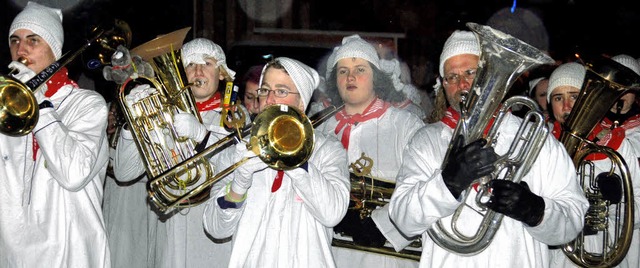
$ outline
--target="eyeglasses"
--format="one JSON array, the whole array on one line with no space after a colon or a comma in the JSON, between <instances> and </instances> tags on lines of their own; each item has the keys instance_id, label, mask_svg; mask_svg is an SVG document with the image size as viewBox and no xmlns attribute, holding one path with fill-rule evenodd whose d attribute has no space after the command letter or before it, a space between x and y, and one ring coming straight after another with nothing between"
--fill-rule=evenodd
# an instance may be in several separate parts
<instances>
[{"instance_id":1,"label":"eyeglasses","mask_svg":"<svg viewBox=\"0 0 640 268\"><path fill-rule=\"evenodd\" d=\"M296 92L291 92L287 90L283 89L277 89L273 90L265 88L260 88L256 91L259 98L264 98L268 96L270 92L273 92L275 97L280 98L284 98L288 96L290 94L300 94Z\"/></svg>"},{"instance_id":2,"label":"eyeglasses","mask_svg":"<svg viewBox=\"0 0 640 268\"><path fill-rule=\"evenodd\" d=\"M448 84L457 84L460 82L461 76L466 80L464 81L471 83L475 77L477 72L477 69L468 69L462 73L462 75L455 74L451 74L445 77L444 78L445 83Z\"/></svg>"}]
</instances>

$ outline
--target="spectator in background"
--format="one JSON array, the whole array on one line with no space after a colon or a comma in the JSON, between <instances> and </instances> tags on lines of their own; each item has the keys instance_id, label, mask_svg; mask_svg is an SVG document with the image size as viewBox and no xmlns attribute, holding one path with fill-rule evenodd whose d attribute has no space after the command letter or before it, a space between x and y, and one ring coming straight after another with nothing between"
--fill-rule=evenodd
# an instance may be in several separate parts
<instances>
[{"instance_id":1,"label":"spectator in background","mask_svg":"<svg viewBox=\"0 0 640 268\"><path fill-rule=\"evenodd\" d=\"M258 98L257 91L259 87L260 77L264 64L257 65L251 66L242 78L241 83L241 92L242 102L252 118L259 112L258 107Z\"/></svg>"}]
</instances>

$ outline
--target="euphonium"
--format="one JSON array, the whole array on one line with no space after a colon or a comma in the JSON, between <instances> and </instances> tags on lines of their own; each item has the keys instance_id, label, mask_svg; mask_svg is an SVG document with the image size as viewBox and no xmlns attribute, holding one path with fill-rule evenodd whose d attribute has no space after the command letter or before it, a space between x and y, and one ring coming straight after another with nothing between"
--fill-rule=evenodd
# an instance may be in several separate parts
<instances>
[{"instance_id":1,"label":"euphonium","mask_svg":"<svg viewBox=\"0 0 640 268\"><path fill-rule=\"evenodd\" d=\"M38 104L33 93L37 89L45 83L57 72L63 67L70 63L88 47L95 44L99 44L104 48L109 45L116 45L107 50L112 52L118 44L127 45L131 42L131 32L127 22L116 20L113 25L97 27L91 33L93 36L88 41L75 51L66 53L57 61L48 66L44 70L28 81L24 83L10 76L0 75L0 133L11 136L22 136L31 132L37 123L39 116Z\"/></svg>"},{"instance_id":2,"label":"euphonium","mask_svg":"<svg viewBox=\"0 0 640 268\"><path fill-rule=\"evenodd\" d=\"M236 133L231 133L192 157L183 161L177 165L159 175L149 182L149 188L150 200L162 211L166 213L178 208L180 204L194 196L208 195L212 185L231 173L250 158L245 158L210 177L205 181L180 195L176 195L169 192L167 187L174 177L199 161L205 161L245 137L250 137L247 148L252 151L268 166L274 169L289 170L298 167L309 159L313 150L315 138L313 128L323 122L342 108L331 106L309 118L304 113L293 107L280 104L269 106L256 117L250 126L238 129Z\"/></svg>"},{"instance_id":3,"label":"euphonium","mask_svg":"<svg viewBox=\"0 0 640 268\"><path fill-rule=\"evenodd\" d=\"M605 146L599 146L587 138L596 126L619 98L631 89L637 89L640 85L640 77L629 69L613 60L605 58L600 58L585 64L586 72L584 84L568 118L563 126L563 131L559 140L566 148L576 167L583 190L591 206L585 216L585 226L583 230L574 241L563 245L562 249L567 257L577 264L583 267L613 267L620 263L626 255L632 239L634 212L633 208L634 204L631 176L625 161L615 150ZM610 201L602 199L594 172L594 165L587 157L595 153L604 154L611 162L610 174L617 170L622 180L622 188L624 194L621 202L615 206L616 219L613 224L609 224ZM584 246L585 231L593 233L601 232L602 243L599 247L600 252L588 252ZM613 239L609 237L611 231L614 235ZM612 231L610 225L614 226Z\"/></svg>"},{"instance_id":4,"label":"euphonium","mask_svg":"<svg viewBox=\"0 0 640 268\"><path fill-rule=\"evenodd\" d=\"M466 203L469 195L465 195L463 202L455 211L451 220L450 233L441 221L437 222L427 231L432 240L441 247L462 255L474 255L484 250L491 242L501 223L503 215L487 209L480 199L489 194L486 185L491 179L507 179L517 183L526 174L535 160L547 136L548 132L543 117L534 101L525 97L518 96L508 99L500 108L500 105L508 90L520 74L538 65L554 63L553 59L535 48L511 36L491 28L473 23L466 24L477 35L482 51L480 57L479 67L470 92L466 98L466 103L461 105L460 117L442 166L446 165L452 146L461 134L467 144L481 138L488 139L487 146L492 146L492 140L497 139L499 125L513 105L520 104L529 107L529 111L525 117L507 153L499 157L495 164L495 170L490 176L479 178L480 186L475 202L480 209L475 211L483 215L483 220L474 235L468 237L457 229L457 219L464 209L469 209ZM489 128L488 134L484 136L484 131ZM468 193L474 191L470 188L465 191Z\"/></svg>"},{"instance_id":5,"label":"euphonium","mask_svg":"<svg viewBox=\"0 0 640 268\"><path fill-rule=\"evenodd\" d=\"M154 73L154 77L148 77L141 75L127 81L120 86L119 99L120 106L124 114L138 150L144 162L147 174L150 179L158 176L164 172L196 154L196 142L188 138L178 136L174 126L173 116L181 111L193 114L198 120L202 121L189 86L186 82L186 76L182 62L180 50L184 39L190 28L185 28L154 39L131 50L131 54L138 55L150 64ZM185 192L195 185L213 175L213 169L209 162L203 158L166 180L167 187L166 194L176 196ZM125 98L134 87L142 84L146 84L156 89L156 93L150 95L132 104L127 104ZM184 200L176 207L188 207L200 204L208 199L208 192L203 191L201 195Z\"/></svg>"}]
</instances>

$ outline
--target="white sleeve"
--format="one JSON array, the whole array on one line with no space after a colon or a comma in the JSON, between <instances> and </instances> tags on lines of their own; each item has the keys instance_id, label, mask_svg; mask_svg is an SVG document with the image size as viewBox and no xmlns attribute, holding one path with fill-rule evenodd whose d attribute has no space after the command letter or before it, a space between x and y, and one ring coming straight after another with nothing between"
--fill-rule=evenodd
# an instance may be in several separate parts
<instances>
[{"instance_id":1,"label":"white sleeve","mask_svg":"<svg viewBox=\"0 0 640 268\"><path fill-rule=\"evenodd\" d=\"M106 167L109 159L108 140L106 136L106 132L108 109L103 98L97 94L88 94L80 96L76 96L65 104L59 105L77 105L78 107L71 110L67 109L63 119L56 111L41 114L39 120L43 127L35 131L34 135L43 154L47 169L53 177L63 188L73 191L81 189L103 171L101 167ZM67 104L73 100L80 100L72 104Z\"/></svg>"},{"instance_id":2,"label":"white sleeve","mask_svg":"<svg viewBox=\"0 0 640 268\"><path fill-rule=\"evenodd\" d=\"M446 153L449 135L441 135L442 129L432 124L417 131L404 151L403 162L397 177L396 186L389 204L389 215L391 219L402 233L410 237L422 234L441 218L451 215L460 204L448 190L442 178L440 167Z\"/></svg>"},{"instance_id":3,"label":"white sleeve","mask_svg":"<svg viewBox=\"0 0 640 268\"><path fill-rule=\"evenodd\" d=\"M126 182L131 181L137 178L145 172L145 165L134 141L132 133L128 130L122 129L116 148L115 159L113 169L117 181Z\"/></svg>"}]
</instances>

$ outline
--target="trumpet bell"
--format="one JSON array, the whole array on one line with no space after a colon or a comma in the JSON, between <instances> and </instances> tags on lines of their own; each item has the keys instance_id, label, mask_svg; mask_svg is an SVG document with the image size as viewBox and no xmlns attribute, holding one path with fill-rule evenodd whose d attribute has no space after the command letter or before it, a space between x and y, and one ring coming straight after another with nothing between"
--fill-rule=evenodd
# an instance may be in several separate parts
<instances>
[{"instance_id":1,"label":"trumpet bell","mask_svg":"<svg viewBox=\"0 0 640 268\"><path fill-rule=\"evenodd\" d=\"M16 137L28 134L35 126L38 120L39 114L38 105L34 96L29 88L15 78L2 76L0 78L0 132L7 135Z\"/></svg>"},{"instance_id":2,"label":"trumpet bell","mask_svg":"<svg viewBox=\"0 0 640 268\"><path fill-rule=\"evenodd\" d=\"M315 138L312 124L305 114L297 109L290 106L277 104L268 107L255 118L251 132L251 138L249 146L261 159L265 163L272 168L282 170L287 170L296 168L307 161L311 154Z\"/></svg>"}]
</instances>

